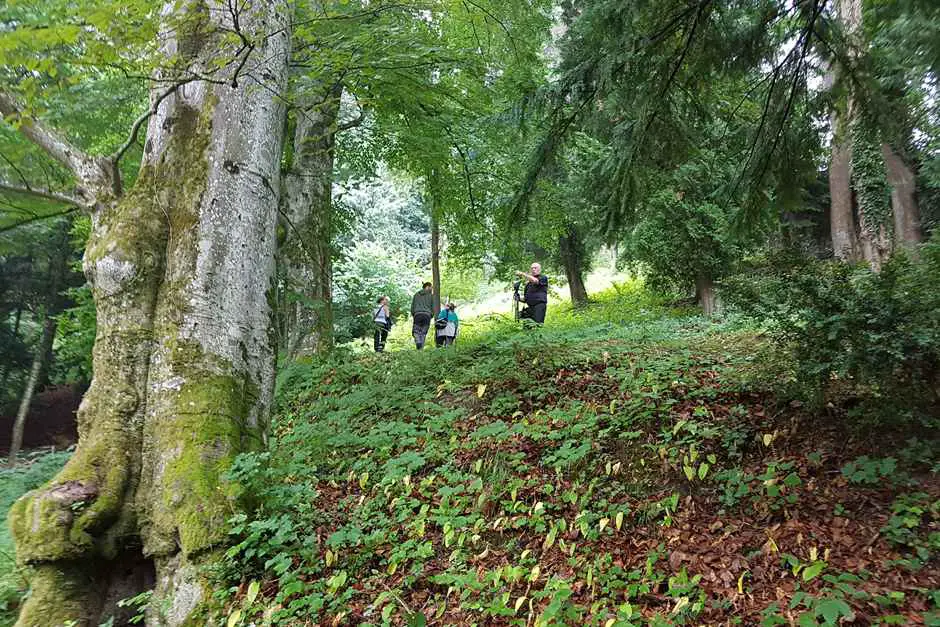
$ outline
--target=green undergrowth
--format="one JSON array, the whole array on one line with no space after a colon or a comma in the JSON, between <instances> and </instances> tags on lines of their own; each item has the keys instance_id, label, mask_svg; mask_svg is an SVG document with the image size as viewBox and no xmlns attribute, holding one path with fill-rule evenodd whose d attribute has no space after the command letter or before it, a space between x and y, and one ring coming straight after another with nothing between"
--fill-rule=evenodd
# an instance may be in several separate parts
<instances>
[{"instance_id":1,"label":"green undergrowth","mask_svg":"<svg viewBox=\"0 0 940 627\"><path fill-rule=\"evenodd\" d=\"M16 618L16 611L27 586L27 582L22 572L16 566L13 540L6 522L6 514L15 501L25 493L42 485L60 470L70 456L71 452L34 451L21 456L21 463L13 468L0 468L0 509L4 522L0 529L0 627L5 627L14 623Z\"/></svg>"},{"instance_id":2,"label":"green undergrowth","mask_svg":"<svg viewBox=\"0 0 940 627\"><path fill-rule=\"evenodd\" d=\"M278 379L278 404L269 451L240 455L231 474L252 507L230 519L231 546L217 572L216 603L230 624L471 625L695 625L712 623L832 625L866 611L869 621L889 624L899 616L933 620L938 594L925 584L936 571L938 504L933 473L924 470L924 451L890 463L864 458L842 474L851 436L808 412L798 401L774 396L789 367L765 354L765 342L740 320L709 321L690 310L676 309L634 284L614 289L585 310L554 308L544 329L523 329L497 318L476 323L455 349L411 351L291 366ZM896 485L882 480L885 469L907 473ZM879 559L858 559L863 544L878 551ZM865 509L874 502L884 521Z\"/></svg>"}]
</instances>

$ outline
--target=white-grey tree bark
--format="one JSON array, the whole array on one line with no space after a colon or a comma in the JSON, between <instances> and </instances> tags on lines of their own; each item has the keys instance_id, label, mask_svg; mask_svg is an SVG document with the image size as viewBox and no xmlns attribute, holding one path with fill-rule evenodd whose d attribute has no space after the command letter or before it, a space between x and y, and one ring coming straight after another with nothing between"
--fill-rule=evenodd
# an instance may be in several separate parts
<instances>
[{"instance_id":1,"label":"white-grey tree bark","mask_svg":"<svg viewBox=\"0 0 940 627\"><path fill-rule=\"evenodd\" d=\"M274 360L268 299L273 277L283 110L280 96L285 88L291 32L285 0L221 3L193 0L182 6L171 1L164 6L167 27L161 34L162 52L170 61L159 78L180 81L177 89L155 88L141 172L133 189L122 197L119 183L93 172L116 172L113 159L88 175L83 164L103 161L46 146L48 155L71 167L92 217L92 232L83 263L96 300L98 331L93 356L94 378L79 410L79 445L75 455L51 483L17 501L10 516L20 562L33 567L32 590L18 620L21 627L75 622L91 626L107 618L114 586L127 585L109 576L110 570L130 564L137 581L155 580L156 590L146 622L151 625L182 625L207 594L198 568L224 539L224 525L238 494L222 477L238 452L260 445L271 404ZM35 122L30 124L52 138L60 135ZM239 34L240 45L223 34Z\"/></svg>"}]
</instances>

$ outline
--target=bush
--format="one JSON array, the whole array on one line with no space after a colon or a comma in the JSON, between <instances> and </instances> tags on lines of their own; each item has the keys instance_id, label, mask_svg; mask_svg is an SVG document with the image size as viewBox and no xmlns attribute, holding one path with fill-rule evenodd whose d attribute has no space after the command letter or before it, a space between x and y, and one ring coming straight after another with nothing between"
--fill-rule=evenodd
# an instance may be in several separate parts
<instances>
[{"instance_id":1,"label":"bush","mask_svg":"<svg viewBox=\"0 0 940 627\"><path fill-rule=\"evenodd\" d=\"M913 254L898 252L878 274L866 268L833 261L820 261L785 253L773 255L755 264L750 271L725 281L722 294L730 304L763 321L773 338L792 352L798 380L820 392L830 380L849 379L869 389L872 397L903 403L895 406L910 410L916 405L936 407L940 391L940 292L935 288L940 281L940 242L936 237Z\"/></svg>"}]
</instances>

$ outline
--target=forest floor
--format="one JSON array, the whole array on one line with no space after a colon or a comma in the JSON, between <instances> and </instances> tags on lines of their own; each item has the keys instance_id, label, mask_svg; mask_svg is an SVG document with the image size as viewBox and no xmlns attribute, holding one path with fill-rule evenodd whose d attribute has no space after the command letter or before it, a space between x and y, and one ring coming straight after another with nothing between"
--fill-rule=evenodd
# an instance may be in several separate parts
<instances>
[{"instance_id":1,"label":"forest floor","mask_svg":"<svg viewBox=\"0 0 940 627\"><path fill-rule=\"evenodd\" d=\"M553 306L544 329L521 330L512 320L492 316L469 325L453 349L416 352L401 341L394 352L367 356L341 353L328 363L292 365L280 374L270 449L240 457L231 475L254 507L234 517L224 563L210 573L218 586L212 609L230 625L804 625L940 624L940 494L937 435L860 412L860 391L837 380L828 396L815 404L792 381L790 362L750 323L732 318L710 320L651 295L634 283L611 289L585 310ZM3 505L50 474L65 458L58 454L4 478ZM15 606L16 572L0 573L1 609Z\"/></svg>"},{"instance_id":2,"label":"forest floor","mask_svg":"<svg viewBox=\"0 0 940 627\"><path fill-rule=\"evenodd\" d=\"M740 320L707 320L688 310L672 308L635 286L611 290L589 309L554 308L544 329L521 331L509 320L478 324L452 349L339 358L328 364L291 366L280 378L272 448L240 459L233 477L258 499L255 513L234 519L233 540L222 576L229 588L218 596L223 612L237 623L412 625L759 625L940 624L940 484L937 480L937 434L886 425L883 418L858 414L858 391L836 381L839 393L813 405L794 388L788 363L752 325Z\"/></svg>"}]
</instances>

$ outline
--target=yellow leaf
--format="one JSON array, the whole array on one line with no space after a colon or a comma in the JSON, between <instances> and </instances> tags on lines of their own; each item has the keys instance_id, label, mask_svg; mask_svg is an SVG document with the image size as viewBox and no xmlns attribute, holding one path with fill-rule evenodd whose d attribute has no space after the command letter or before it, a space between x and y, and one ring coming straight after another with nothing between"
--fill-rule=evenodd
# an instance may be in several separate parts
<instances>
[{"instance_id":1,"label":"yellow leaf","mask_svg":"<svg viewBox=\"0 0 940 627\"><path fill-rule=\"evenodd\" d=\"M359 483L360 488L364 489L368 481L369 477L369 472L365 472L360 476Z\"/></svg>"},{"instance_id":2,"label":"yellow leaf","mask_svg":"<svg viewBox=\"0 0 940 627\"><path fill-rule=\"evenodd\" d=\"M228 618L227 623L226 622L227 627L233 627L240 622L242 613L240 609L232 613Z\"/></svg>"},{"instance_id":3,"label":"yellow leaf","mask_svg":"<svg viewBox=\"0 0 940 627\"><path fill-rule=\"evenodd\" d=\"M520 561L524 561L527 556L531 553L531 549L527 549L522 552L522 553L520 557Z\"/></svg>"},{"instance_id":4,"label":"yellow leaf","mask_svg":"<svg viewBox=\"0 0 940 627\"><path fill-rule=\"evenodd\" d=\"M484 395L487 387L486 384L478 384L477 389L477 394L478 398L482 398Z\"/></svg>"},{"instance_id":5,"label":"yellow leaf","mask_svg":"<svg viewBox=\"0 0 940 627\"><path fill-rule=\"evenodd\" d=\"M769 447L772 442L774 438L772 434L767 433L763 435L763 443L765 447Z\"/></svg>"},{"instance_id":6,"label":"yellow leaf","mask_svg":"<svg viewBox=\"0 0 940 627\"><path fill-rule=\"evenodd\" d=\"M743 594L743 582L746 572L745 570L739 577L737 582L737 586L739 594Z\"/></svg>"},{"instance_id":7,"label":"yellow leaf","mask_svg":"<svg viewBox=\"0 0 940 627\"><path fill-rule=\"evenodd\" d=\"M398 566L397 562L394 562L389 564L387 571L389 575L393 575L397 570L397 566Z\"/></svg>"},{"instance_id":8,"label":"yellow leaf","mask_svg":"<svg viewBox=\"0 0 940 627\"><path fill-rule=\"evenodd\" d=\"M677 613L689 604L689 601L688 597L680 597L673 608L672 611L673 614Z\"/></svg>"},{"instance_id":9,"label":"yellow leaf","mask_svg":"<svg viewBox=\"0 0 940 627\"><path fill-rule=\"evenodd\" d=\"M612 619L608 619L605 623L605 627L611 627L615 624L617 619L615 618L610 618Z\"/></svg>"},{"instance_id":10,"label":"yellow leaf","mask_svg":"<svg viewBox=\"0 0 940 627\"><path fill-rule=\"evenodd\" d=\"M817 547L813 546L812 548L811 546L809 553L811 563L817 561L818 555L818 551Z\"/></svg>"},{"instance_id":11,"label":"yellow leaf","mask_svg":"<svg viewBox=\"0 0 940 627\"><path fill-rule=\"evenodd\" d=\"M601 518L599 521L599 531L601 531L602 532L609 522L609 518Z\"/></svg>"},{"instance_id":12,"label":"yellow leaf","mask_svg":"<svg viewBox=\"0 0 940 627\"><path fill-rule=\"evenodd\" d=\"M617 461L612 467L612 471L614 475L615 475L619 474L621 467L621 462Z\"/></svg>"},{"instance_id":13,"label":"yellow leaf","mask_svg":"<svg viewBox=\"0 0 940 627\"><path fill-rule=\"evenodd\" d=\"M247 591L245 601L246 605L251 605L257 597L260 590L260 584L257 580L253 580L249 585Z\"/></svg>"},{"instance_id":14,"label":"yellow leaf","mask_svg":"<svg viewBox=\"0 0 940 627\"><path fill-rule=\"evenodd\" d=\"M532 512L535 515L542 513L544 510L544 503L542 502L537 502L534 506Z\"/></svg>"},{"instance_id":15,"label":"yellow leaf","mask_svg":"<svg viewBox=\"0 0 940 627\"><path fill-rule=\"evenodd\" d=\"M618 531L621 529L624 517L623 512L618 512L616 515L615 520L615 524L616 528Z\"/></svg>"},{"instance_id":16,"label":"yellow leaf","mask_svg":"<svg viewBox=\"0 0 940 627\"><path fill-rule=\"evenodd\" d=\"M778 553L779 549L776 543L772 537L768 534L768 544L770 548L772 553Z\"/></svg>"},{"instance_id":17,"label":"yellow leaf","mask_svg":"<svg viewBox=\"0 0 940 627\"><path fill-rule=\"evenodd\" d=\"M514 608L514 613L516 613L524 603L526 599L526 597L525 596L521 596L516 600Z\"/></svg>"},{"instance_id":18,"label":"yellow leaf","mask_svg":"<svg viewBox=\"0 0 940 627\"><path fill-rule=\"evenodd\" d=\"M533 582L537 580L540 574L540 567L537 563L532 569L529 576L529 580Z\"/></svg>"}]
</instances>

